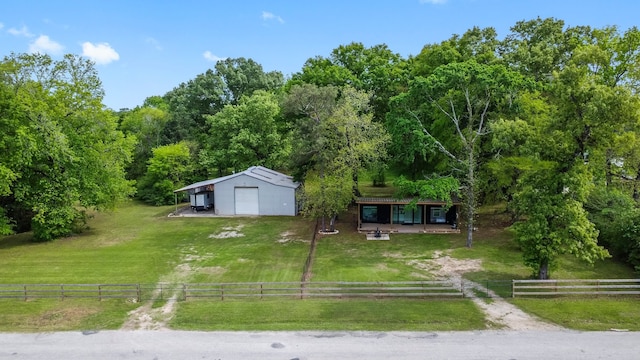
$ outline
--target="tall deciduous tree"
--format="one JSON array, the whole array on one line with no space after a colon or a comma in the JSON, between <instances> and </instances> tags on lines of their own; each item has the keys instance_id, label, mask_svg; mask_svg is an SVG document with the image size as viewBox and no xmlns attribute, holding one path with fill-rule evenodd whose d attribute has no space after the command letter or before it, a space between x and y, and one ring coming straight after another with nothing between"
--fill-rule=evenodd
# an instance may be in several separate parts
<instances>
[{"instance_id":1,"label":"tall deciduous tree","mask_svg":"<svg viewBox=\"0 0 640 360\"><path fill-rule=\"evenodd\" d=\"M455 171L453 175L460 179L464 205L466 209L467 246L472 247L477 186L476 172L479 164L478 154L481 138L485 135L489 123L496 120L501 113L507 112L516 99L516 95L525 85L524 79L518 74L510 71L501 65L482 65L472 60L461 63L453 63L439 67L427 78L418 77L412 84L409 91L393 99L392 110L387 121L389 127L412 120L414 132L418 129L423 133L419 137L425 141L424 146L437 151L445 156Z\"/></svg>"},{"instance_id":2,"label":"tall deciduous tree","mask_svg":"<svg viewBox=\"0 0 640 360\"><path fill-rule=\"evenodd\" d=\"M347 45L342 45L334 49L327 58L319 56L307 60L303 67L301 72L292 76L291 83L300 85L302 83L314 84L318 86L335 86L340 87L349 86L370 94L371 98L370 102L374 121L383 122L385 114L388 110L388 102L391 97L406 89L408 82L408 69L406 60L402 59L400 55L391 51L384 43L367 48L361 43L354 42Z\"/></svg>"},{"instance_id":3,"label":"tall deciduous tree","mask_svg":"<svg viewBox=\"0 0 640 360\"><path fill-rule=\"evenodd\" d=\"M138 107L124 114L119 128L129 136L135 137L137 141L134 152L133 160L128 168L127 174L130 179L139 179L145 174L147 162L152 154L152 149L164 145L163 140L162 133L169 119L169 115L164 104L161 102L155 106L148 106ZM155 100L160 102L161 98Z\"/></svg>"},{"instance_id":4,"label":"tall deciduous tree","mask_svg":"<svg viewBox=\"0 0 640 360\"><path fill-rule=\"evenodd\" d=\"M251 96L256 90L275 91L282 87L284 83L284 78L281 72L277 71L265 72L260 64L251 59L241 58L230 58L218 61L215 66L216 73L221 77L225 85L224 91L227 104L238 104L240 100L243 96Z\"/></svg>"},{"instance_id":5,"label":"tall deciduous tree","mask_svg":"<svg viewBox=\"0 0 640 360\"><path fill-rule=\"evenodd\" d=\"M301 135L296 149L305 156L293 158L307 171L299 175L305 182L306 189L307 174L311 174L308 186L309 191L305 193L305 212L311 216L321 216L323 221L323 230L325 230L325 216L331 217L330 230L333 230L333 221L338 212L346 209L347 205L353 200L358 172L376 163L385 157L385 149L388 138L381 125L372 121L372 116L369 111L369 94L347 86L341 89L341 96L336 100L337 88L319 88L314 85L293 86L289 95L285 100L284 107L291 113L301 115L296 127L296 133ZM347 184L351 191L343 191Z\"/></svg>"},{"instance_id":6,"label":"tall deciduous tree","mask_svg":"<svg viewBox=\"0 0 640 360\"><path fill-rule=\"evenodd\" d=\"M144 201L153 205L166 205L174 202L174 190L185 185L188 178L192 175L193 167L193 162L188 143L184 142L161 146L153 149L153 155L149 160L146 174L140 181L138 185L139 197Z\"/></svg>"},{"instance_id":7,"label":"tall deciduous tree","mask_svg":"<svg viewBox=\"0 0 640 360\"><path fill-rule=\"evenodd\" d=\"M201 141L208 132L205 119L205 115L213 115L222 109L228 102L225 95L225 85L221 76L212 70L208 70L204 73L198 75L193 79L179 85L167 93L163 97L169 107L170 119L162 134L165 138L162 144L176 143L183 140Z\"/></svg>"},{"instance_id":8,"label":"tall deciduous tree","mask_svg":"<svg viewBox=\"0 0 640 360\"><path fill-rule=\"evenodd\" d=\"M200 155L200 163L210 171L216 171L220 176L229 169L240 171L254 165L262 165L267 167L278 168L282 167L290 152L291 148L287 134L282 134L278 122L280 114L280 108L276 96L263 90L258 90L250 96L243 96L237 105L228 105L221 111L215 115L208 117L210 132L205 148Z\"/></svg>"},{"instance_id":9,"label":"tall deciduous tree","mask_svg":"<svg viewBox=\"0 0 640 360\"><path fill-rule=\"evenodd\" d=\"M588 218L583 206L591 179L585 165L573 166L570 171L562 169L565 165L557 162L550 162L537 167L536 170L526 172L520 182L519 190L516 194L514 200L519 213L523 214L523 220L515 224L516 239L522 250L525 264L532 268L539 279L548 279L559 255L569 253L590 264L609 256L608 252L597 243L598 232L594 225Z\"/></svg>"},{"instance_id":10,"label":"tall deciduous tree","mask_svg":"<svg viewBox=\"0 0 640 360\"><path fill-rule=\"evenodd\" d=\"M15 179L9 186L9 195L2 200L11 210L7 215L17 221L30 220L35 240L49 240L69 234L82 224L84 208L92 207L99 208L113 206L118 200L130 195L133 191L132 184L125 179L124 168L130 159L133 142L117 130L117 119L114 113L105 109L102 103L103 89L92 62L73 55L66 55L62 60L54 61L48 55L32 54L19 54L5 58L0 67L0 79L15 95L9 102L13 104L2 117L8 120L9 133L17 133L18 148L24 150L17 161L6 158Z\"/></svg>"},{"instance_id":11,"label":"tall deciduous tree","mask_svg":"<svg viewBox=\"0 0 640 360\"><path fill-rule=\"evenodd\" d=\"M482 29L478 27L474 27L468 30L462 35L454 35L449 39L444 41L439 44L429 44L424 46L420 53L411 60L411 73L413 77L427 77L433 73L438 67L445 65L473 60L479 63L488 65L499 62L497 55L500 43L497 38L497 33L495 29L491 27Z\"/></svg>"},{"instance_id":12,"label":"tall deciduous tree","mask_svg":"<svg viewBox=\"0 0 640 360\"><path fill-rule=\"evenodd\" d=\"M541 44L539 58L525 56L523 69L533 77L544 80L544 90L540 95L547 105L543 112L532 112L532 116L516 125L505 123L495 128L497 133L516 133L527 138L517 150L518 155L526 157L530 164L546 164L546 167L534 166L522 171L514 197L514 202L521 218L516 224L517 238L525 254L525 262L535 270L539 278L548 278L549 270L558 254L571 253L590 263L609 255L598 243L598 232L587 216L585 201L593 186L611 187L613 163L636 158L626 147L620 146L620 139L634 140L638 121L638 99L633 93L633 85L636 81L634 71L640 51L639 35L636 29L631 29L623 35L618 34L615 28L591 29L587 27L569 28L562 34L558 28L559 23L537 21L528 34L536 34L537 43Z\"/></svg>"},{"instance_id":13,"label":"tall deciduous tree","mask_svg":"<svg viewBox=\"0 0 640 360\"><path fill-rule=\"evenodd\" d=\"M294 150L291 154L291 165L293 178L299 181L304 180L306 173L315 167L317 163L322 161L321 157L326 155L322 152L321 133L321 124L327 121L336 105L338 93L338 88L334 86L319 86L311 84L293 85L285 97L282 104L282 109L286 116L291 118L293 133L292 142Z\"/></svg>"}]
</instances>

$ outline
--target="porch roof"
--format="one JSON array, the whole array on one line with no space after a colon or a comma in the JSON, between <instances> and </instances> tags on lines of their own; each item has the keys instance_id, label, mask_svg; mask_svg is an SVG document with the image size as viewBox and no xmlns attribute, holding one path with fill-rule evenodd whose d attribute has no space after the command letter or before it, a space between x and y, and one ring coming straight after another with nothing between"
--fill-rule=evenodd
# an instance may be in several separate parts
<instances>
[{"instance_id":1,"label":"porch roof","mask_svg":"<svg viewBox=\"0 0 640 360\"><path fill-rule=\"evenodd\" d=\"M401 205L405 205L409 203L415 199L408 198L400 199L393 198L371 197L359 197L355 200L357 204L378 204ZM416 204L419 205L445 205L448 203L446 201L434 199L419 199ZM455 205L460 205L460 201L457 199L453 199L452 204Z\"/></svg>"}]
</instances>

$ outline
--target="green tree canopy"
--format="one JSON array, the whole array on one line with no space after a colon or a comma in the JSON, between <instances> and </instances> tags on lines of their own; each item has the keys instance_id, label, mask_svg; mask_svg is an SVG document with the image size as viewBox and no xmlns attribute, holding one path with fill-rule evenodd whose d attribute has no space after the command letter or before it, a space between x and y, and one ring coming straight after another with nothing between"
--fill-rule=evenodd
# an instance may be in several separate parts
<instances>
[{"instance_id":1,"label":"green tree canopy","mask_svg":"<svg viewBox=\"0 0 640 360\"><path fill-rule=\"evenodd\" d=\"M418 77L412 83L409 91L394 98L392 104L392 110L387 119L387 125L392 135L393 142L399 142L399 138L408 139L403 132L409 122L413 135L410 140L424 142L408 144L407 150L415 153L421 145L433 152L439 152L450 169L450 174L458 178L462 187L463 202L466 208L467 246L472 245L473 221L476 207L477 185L476 172L482 159L478 155L482 139L491 123L500 117L515 111L518 93L527 87L527 83L522 76L501 65L486 65L471 60L461 63L453 63L439 67L427 78Z\"/></svg>"},{"instance_id":2,"label":"green tree canopy","mask_svg":"<svg viewBox=\"0 0 640 360\"><path fill-rule=\"evenodd\" d=\"M138 185L139 197L144 201L153 205L166 205L174 203L174 190L185 185L193 171L193 161L188 143L184 142L161 146L153 149L153 155L148 162L147 172Z\"/></svg>"},{"instance_id":3,"label":"green tree canopy","mask_svg":"<svg viewBox=\"0 0 640 360\"><path fill-rule=\"evenodd\" d=\"M361 43L354 42L347 45L342 45L334 49L327 58L319 56L307 60L303 67L301 72L293 75L290 83L298 85L305 83L320 86L333 86L340 87L349 86L370 94L371 98L370 103L374 121L382 122L388 109L388 102L391 97L406 89L408 78L407 62L398 54L392 52L384 43L367 48Z\"/></svg>"},{"instance_id":4,"label":"green tree canopy","mask_svg":"<svg viewBox=\"0 0 640 360\"><path fill-rule=\"evenodd\" d=\"M289 155L291 148L286 134L282 134L279 124L280 109L276 95L259 89L250 96L243 96L237 105L228 105L215 115L208 117L210 131L205 148L200 155L200 163L211 172L215 170L219 174L223 174L229 169L235 171L241 171L253 165L260 165L273 168L281 168Z\"/></svg>"},{"instance_id":5,"label":"green tree canopy","mask_svg":"<svg viewBox=\"0 0 640 360\"><path fill-rule=\"evenodd\" d=\"M324 231L324 217L329 215L333 227L333 220L339 211L345 210L348 204L353 200L359 170L371 167L384 159L386 144L388 140L386 133L380 124L373 122L369 107L370 95L347 86L341 89L341 96L337 98L338 89L334 87L318 87L314 85L306 84L293 86L283 105L288 112L299 116L294 132L294 147L297 153L292 160L305 170L297 175L306 182L307 174L314 174L309 187L314 192L305 194L305 212L311 216L322 215ZM350 192L342 191L346 183L350 187ZM340 196L329 201L327 197Z\"/></svg>"},{"instance_id":6,"label":"green tree canopy","mask_svg":"<svg viewBox=\"0 0 640 360\"><path fill-rule=\"evenodd\" d=\"M2 171L5 179L13 179L1 194L6 215L21 225L30 222L36 240L49 240L69 234L84 222L83 209L90 207L99 208L110 207L133 192L132 184L125 179L124 169L130 159L133 142L117 130L117 119L114 113L105 109L102 103L103 89L92 62L73 55L66 55L62 60L54 61L48 55L34 54L20 54L6 57L0 65L0 77L3 89L9 89L15 96L3 97L4 106L2 115L5 134L15 133L15 150L22 150L17 158L11 153L0 155L0 168L11 169Z\"/></svg>"}]
</instances>

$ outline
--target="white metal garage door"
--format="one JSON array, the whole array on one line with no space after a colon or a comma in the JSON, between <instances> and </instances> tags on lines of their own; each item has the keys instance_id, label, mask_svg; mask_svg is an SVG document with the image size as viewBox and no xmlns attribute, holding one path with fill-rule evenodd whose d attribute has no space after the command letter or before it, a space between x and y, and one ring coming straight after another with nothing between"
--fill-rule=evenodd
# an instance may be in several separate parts
<instances>
[{"instance_id":1,"label":"white metal garage door","mask_svg":"<svg viewBox=\"0 0 640 360\"><path fill-rule=\"evenodd\" d=\"M235 213L239 215L259 215L259 206L258 187L235 187Z\"/></svg>"}]
</instances>

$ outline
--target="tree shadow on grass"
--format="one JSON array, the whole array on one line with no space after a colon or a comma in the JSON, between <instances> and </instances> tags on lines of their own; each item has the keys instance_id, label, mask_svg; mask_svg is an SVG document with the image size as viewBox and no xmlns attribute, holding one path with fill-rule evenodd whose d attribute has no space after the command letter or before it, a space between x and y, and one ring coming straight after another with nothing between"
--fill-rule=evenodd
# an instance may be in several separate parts
<instances>
[{"instance_id":1,"label":"tree shadow on grass","mask_svg":"<svg viewBox=\"0 0 640 360\"><path fill-rule=\"evenodd\" d=\"M8 249L20 246L31 246L41 244L35 240L34 242L33 235L31 232L23 233L0 237L0 250L4 249Z\"/></svg>"}]
</instances>

